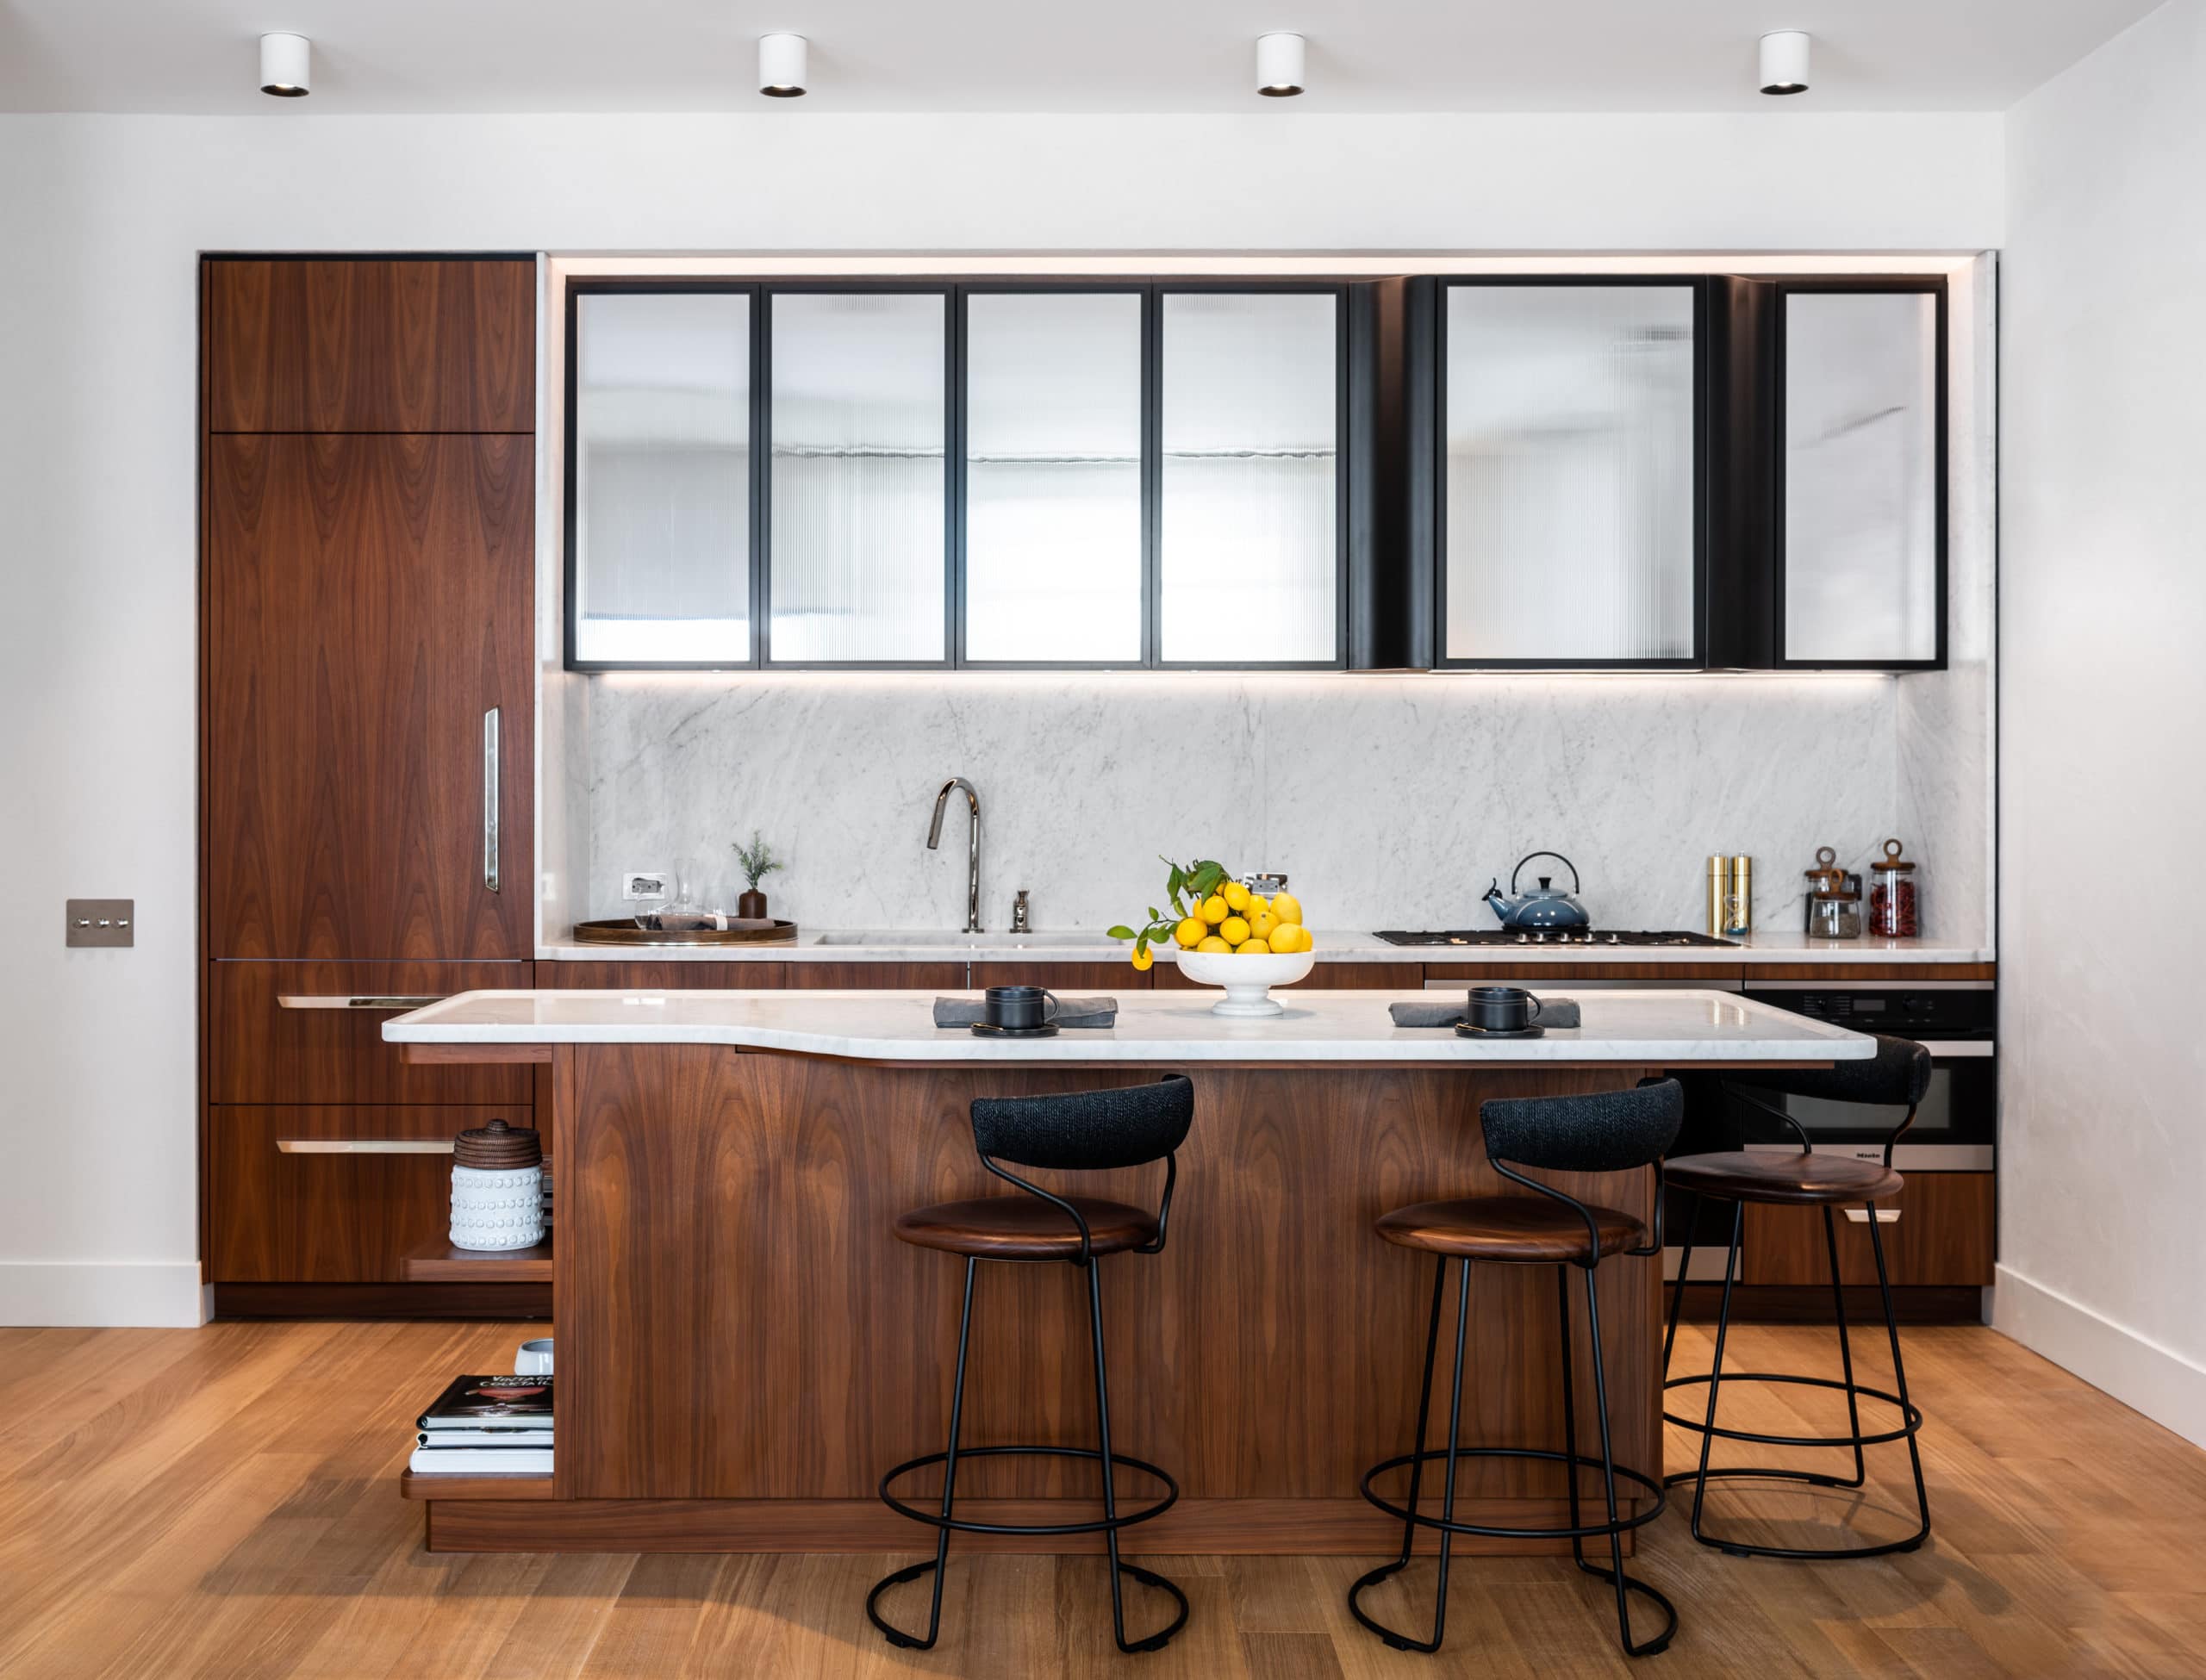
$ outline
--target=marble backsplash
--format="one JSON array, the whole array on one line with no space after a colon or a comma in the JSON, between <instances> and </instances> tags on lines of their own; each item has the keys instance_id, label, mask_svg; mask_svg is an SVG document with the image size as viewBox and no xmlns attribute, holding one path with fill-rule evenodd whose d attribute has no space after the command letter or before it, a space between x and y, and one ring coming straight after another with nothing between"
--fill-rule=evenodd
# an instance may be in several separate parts
<instances>
[{"instance_id":1,"label":"marble backsplash","mask_svg":"<svg viewBox=\"0 0 2206 1680\"><path fill-rule=\"evenodd\" d=\"M964 919L966 816L955 801L938 852L923 846L934 792L952 774L975 783L982 803L981 912L988 929L1006 927L1015 888L1031 889L1037 927L1099 930L1161 898L1161 853L1289 873L1313 924L1340 928L1492 925L1479 895L1528 851L1552 847L1575 862L1595 920L1609 927L1701 928L1706 855L1744 851L1754 856L1758 927L1798 928L1802 873L1823 843L1860 868L1892 831L1924 859L1925 935L1970 943L1984 937L1988 857L1957 858L1939 831L1981 794L1980 739L1935 733L1904 741L1904 680L1879 675L1585 676L806 673L637 674L570 678L561 752L566 855L545 887L595 916L620 915L623 869L681 868L706 899L729 901L742 885L729 844L760 828L790 863L767 882L776 912L816 928L957 929ZM1955 832L1951 840L1983 852L1985 835ZM547 902L547 931L573 918Z\"/></svg>"}]
</instances>

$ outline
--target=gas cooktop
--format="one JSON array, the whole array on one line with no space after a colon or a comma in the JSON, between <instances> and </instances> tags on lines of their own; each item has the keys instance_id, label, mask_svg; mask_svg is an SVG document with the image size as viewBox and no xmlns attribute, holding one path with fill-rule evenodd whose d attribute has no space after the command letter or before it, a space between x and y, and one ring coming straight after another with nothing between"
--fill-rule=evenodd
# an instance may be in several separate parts
<instances>
[{"instance_id":1,"label":"gas cooktop","mask_svg":"<svg viewBox=\"0 0 2206 1680\"><path fill-rule=\"evenodd\" d=\"M1580 929L1529 930L1491 929L1485 930L1378 930L1374 936L1393 944L1405 946L1496 947L1533 946L1732 947L1736 942L1692 932L1668 930L1613 930Z\"/></svg>"}]
</instances>

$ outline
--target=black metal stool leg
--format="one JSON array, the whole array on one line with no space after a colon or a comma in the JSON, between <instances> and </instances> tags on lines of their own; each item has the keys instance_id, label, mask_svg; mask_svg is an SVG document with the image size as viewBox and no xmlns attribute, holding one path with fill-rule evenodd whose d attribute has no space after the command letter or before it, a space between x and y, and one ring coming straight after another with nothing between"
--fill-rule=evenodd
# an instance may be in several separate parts
<instances>
[{"instance_id":1,"label":"black metal stool leg","mask_svg":"<svg viewBox=\"0 0 2206 1680\"><path fill-rule=\"evenodd\" d=\"M1575 1531L1582 1527L1579 1481L1580 1474L1576 1440L1573 1379L1574 1357L1569 1304L1568 1267L1567 1263L1556 1265L1556 1277L1561 1372L1562 1408L1565 1434L1565 1465L1570 1528ZM1586 1568L1582 1536L1573 1533L1572 1539L1573 1559L1581 1569Z\"/></svg>"},{"instance_id":2,"label":"black metal stool leg","mask_svg":"<svg viewBox=\"0 0 2206 1680\"><path fill-rule=\"evenodd\" d=\"M1895 1375L1895 1388L1904 1421L1915 1416L1910 1400L1886 1265L1876 1211L1873 1204L1869 1209L1869 1227ZM1897 1551L1911 1551L1918 1547L1929 1534L1930 1527L1924 1478L1915 1427L1910 1427L1906 1437L1918 1507L1919 1526L1915 1534L1889 1548Z\"/></svg>"},{"instance_id":3,"label":"black metal stool leg","mask_svg":"<svg viewBox=\"0 0 2206 1680\"><path fill-rule=\"evenodd\" d=\"M1662 1350L1661 1376L1667 1379L1679 1322L1694 1248L1693 1229L1698 1219L1702 1199L1697 1192L1686 1192L1691 1198L1689 1212L1684 1223L1686 1235L1677 1278L1673 1289Z\"/></svg>"},{"instance_id":4,"label":"black metal stool leg","mask_svg":"<svg viewBox=\"0 0 2206 1680\"><path fill-rule=\"evenodd\" d=\"M1743 1203L1736 1203L1733 1230L1727 1255L1709 1388L1706 1413L1691 1516L1691 1529L1696 1540L1711 1544L1701 1526L1715 1430L1723 1354L1728 1329L1733 1286L1742 1246L1743 1229Z\"/></svg>"},{"instance_id":5,"label":"black metal stool leg","mask_svg":"<svg viewBox=\"0 0 2206 1680\"><path fill-rule=\"evenodd\" d=\"M1611 1559L1609 1571L1586 1562L1580 1554L1578 1564L1583 1571L1611 1581L1614 1584L1620 1640L1626 1655L1634 1658L1654 1654L1667 1647L1676 1631L1679 1619L1674 1605L1659 1590L1628 1576L1623 1565L1617 1492L1617 1472L1612 1447L1596 1282L1597 1266L1584 1268L1585 1284ZM1632 1641L1628 1597L1629 1591L1638 1591L1654 1601L1666 1615L1666 1624L1656 1635L1636 1644ZM1577 1470L1574 1462L1569 1468L1574 1489Z\"/></svg>"},{"instance_id":6,"label":"black metal stool leg","mask_svg":"<svg viewBox=\"0 0 2206 1680\"><path fill-rule=\"evenodd\" d=\"M1186 1624L1189 1613L1188 1600L1177 1586L1160 1575L1121 1560L1116 1521L1117 1516L1099 1267L1092 1259L1086 1264L1098 1411L1100 1460L1102 1480L1102 1497L1106 1522L1114 1525L1106 1529L1116 1643L1122 1652L1161 1651ZM1178 1604L1178 1615L1167 1627L1137 1642L1129 1642L1125 1633L1122 1574L1168 1592Z\"/></svg>"},{"instance_id":7,"label":"black metal stool leg","mask_svg":"<svg viewBox=\"0 0 2206 1680\"><path fill-rule=\"evenodd\" d=\"M1832 1208L1827 1204L1822 1209L1830 1282L1841 1359L1842 1376L1846 1386L1854 1470L1851 1482L1832 1478L1824 1478L1828 1486L1859 1488L1866 1486L1866 1459L1860 1438L1862 1434L1851 1353L1849 1333L1835 1240L1835 1219Z\"/></svg>"},{"instance_id":8,"label":"black metal stool leg","mask_svg":"<svg viewBox=\"0 0 2206 1680\"><path fill-rule=\"evenodd\" d=\"M939 1528L934 1561L910 1566L885 1577L869 1592L866 1606L869 1617L893 1645L905 1648L930 1649L936 1644L938 1633L950 1528ZM951 1516L962 1419L962 1408L972 1313L976 1259L967 1260L940 1515L944 1520ZM884 1590L932 1571L934 1577L926 1636L919 1639L891 1626L879 1613L876 1602Z\"/></svg>"}]
</instances>

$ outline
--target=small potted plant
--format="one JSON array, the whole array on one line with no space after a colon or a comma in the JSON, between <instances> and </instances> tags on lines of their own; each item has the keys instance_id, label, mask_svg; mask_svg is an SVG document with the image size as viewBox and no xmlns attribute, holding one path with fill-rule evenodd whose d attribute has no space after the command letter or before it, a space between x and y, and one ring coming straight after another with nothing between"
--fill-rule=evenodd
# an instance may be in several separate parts
<instances>
[{"instance_id":1,"label":"small potted plant","mask_svg":"<svg viewBox=\"0 0 2206 1680\"><path fill-rule=\"evenodd\" d=\"M768 918L768 899L759 887L765 874L784 868L784 863L763 839L761 831L755 828L750 843L732 843L732 848L748 882L748 889L738 896L737 912L738 919L748 922L765 922Z\"/></svg>"}]
</instances>

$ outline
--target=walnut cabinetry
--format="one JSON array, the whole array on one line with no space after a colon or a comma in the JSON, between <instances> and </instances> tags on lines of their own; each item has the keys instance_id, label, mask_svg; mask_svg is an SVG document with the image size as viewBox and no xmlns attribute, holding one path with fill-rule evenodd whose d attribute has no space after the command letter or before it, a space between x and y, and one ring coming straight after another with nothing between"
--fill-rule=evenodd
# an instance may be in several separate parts
<instances>
[{"instance_id":1,"label":"walnut cabinetry","mask_svg":"<svg viewBox=\"0 0 2206 1680\"><path fill-rule=\"evenodd\" d=\"M1917 1172L1907 1173L1902 1193L1877 1205L1887 1269L1894 1287L1947 1287L1991 1285L1995 1221L1994 1175L1989 1173ZM1829 1266L1820 1208L1750 1204L1746 1209L1741 1279L1749 1285L1829 1287ZM1835 1226L1840 1279L1848 1287L1874 1287L1878 1280L1865 1208L1839 1210Z\"/></svg>"},{"instance_id":2,"label":"walnut cabinetry","mask_svg":"<svg viewBox=\"0 0 2206 1680\"><path fill-rule=\"evenodd\" d=\"M533 1124L533 1080L524 1067L408 1066L380 1041L379 1027L405 999L532 983L535 270L528 259L210 258L203 264L201 706L204 1266L222 1310L225 1285L253 1285L255 1310L284 1286L396 1285L402 1256L442 1228L450 1159L434 1148L492 1115Z\"/></svg>"}]
</instances>

